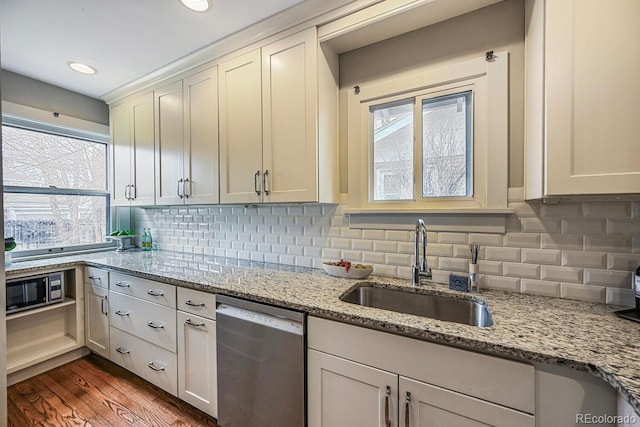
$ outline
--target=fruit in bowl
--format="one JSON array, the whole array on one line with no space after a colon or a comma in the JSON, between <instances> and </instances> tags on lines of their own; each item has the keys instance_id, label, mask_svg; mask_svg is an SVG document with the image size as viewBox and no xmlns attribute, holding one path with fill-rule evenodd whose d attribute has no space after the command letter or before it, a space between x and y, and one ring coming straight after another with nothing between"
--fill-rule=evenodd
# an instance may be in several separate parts
<instances>
[{"instance_id":1,"label":"fruit in bowl","mask_svg":"<svg viewBox=\"0 0 640 427\"><path fill-rule=\"evenodd\" d=\"M371 274L373 270L372 266L367 264L353 263L347 260L341 259L338 261L324 261L322 267L326 273L332 276L346 278L362 279L367 277Z\"/></svg>"}]
</instances>

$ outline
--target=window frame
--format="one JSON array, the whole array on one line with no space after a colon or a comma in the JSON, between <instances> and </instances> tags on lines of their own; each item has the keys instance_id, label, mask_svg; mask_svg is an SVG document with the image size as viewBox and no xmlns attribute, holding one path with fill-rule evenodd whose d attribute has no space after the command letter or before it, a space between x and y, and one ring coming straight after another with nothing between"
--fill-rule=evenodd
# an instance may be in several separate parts
<instances>
[{"instance_id":1,"label":"window frame","mask_svg":"<svg viewBox=\"0 0 640 427\"><path fill-rule=\"evenodd\" d=\"M74 138L105 145L105 191L50 187L10 186L2 185L3 193L14 194L30 194L64 196L77 196L100 197L105 199L105 237L110 232L112 221L109 185L109 144L110 140L108 126L70 117L62 117L58 114L2 101L2 118L1 125L60 136ZM104 241L106 242L57 247L21 250L12 250L12 258L17 259L31 257L51 256L72 253L76 253L113 248L116 242L111 241ZM60 123L55 123L49 120L48 117L61 118Z\"/></svg>"},{"instance_id":2,"label":"window frame","mask_svg":"<svg viewBox=\"0 0 640 427\"><path fill-rule=\"evenodd\" d=\"M467 213L507 212L508 174L508 52L495 52L489 61L484 56L436 67L426 67L408 75L398 75L357 86L358 90L348 91L347 96L348 123L359 125L349 127L348 138L350 142L348 147L349 163L355 171L349 170L349 206L346 213L417 211L463 211ZM421 146L414 156L414 201L374 201L372 173L373 163L370 133L373 128L369 116L371 106L415 98L414 108L422 110L422 99L466 91L471 88L473 95L473 132L472 197L423 198L416 180L421 179L422 165ZM422 143L422 118L419 123L414 122L414 127L421 127L413 132L420 137L414 140L414 147Z\"/></svg>"}]
</instances>

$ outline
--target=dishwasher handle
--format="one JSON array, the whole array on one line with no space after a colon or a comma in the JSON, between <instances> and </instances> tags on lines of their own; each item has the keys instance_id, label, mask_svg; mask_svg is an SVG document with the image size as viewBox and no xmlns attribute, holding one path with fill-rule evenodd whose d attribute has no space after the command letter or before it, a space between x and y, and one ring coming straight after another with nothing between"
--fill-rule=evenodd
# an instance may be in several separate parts
<instances>
[{"instance_id":1,"label":"dishwasher handle","mask_svg":"<svg viewBox=\"0 0 640 427\"><path fill-rule=\"evenodd\" d=\"M256 324L261 326L286 332L302 336L304 335L304 323L286 318L251 310L246 308L238 307L228 304L218 304L216 311L216 319L221 321L220 317L225 317L232 318L243 321Z\"/></svg>"}]
</instances>

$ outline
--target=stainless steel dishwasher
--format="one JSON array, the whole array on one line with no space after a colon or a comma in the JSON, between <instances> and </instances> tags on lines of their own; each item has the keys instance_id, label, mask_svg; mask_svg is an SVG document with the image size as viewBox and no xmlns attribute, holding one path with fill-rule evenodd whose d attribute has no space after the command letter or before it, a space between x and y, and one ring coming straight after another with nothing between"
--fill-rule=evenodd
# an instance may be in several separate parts
<instances>
[{"instance_id":1,"label":"stainless steel dishwasher","mask_svg":"<svg viewBox=\"0 0 640 427\"><path fill-rule=\"evenodd\" d=\"M293 311L225 296L217 296L216 325L217 345L218 401L218 424L222 427L260 427L268 425L282 427L302 427L306 426L305 345L305 314Z\"/></svg>"}]
</instances>

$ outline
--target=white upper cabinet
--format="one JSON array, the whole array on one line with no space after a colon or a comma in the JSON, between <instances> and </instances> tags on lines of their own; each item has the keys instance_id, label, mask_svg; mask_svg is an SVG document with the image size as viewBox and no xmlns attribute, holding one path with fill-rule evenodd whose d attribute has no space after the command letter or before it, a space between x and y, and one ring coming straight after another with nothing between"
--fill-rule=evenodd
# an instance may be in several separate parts
<instances>
[{"instance_id":1,"label":"white upper cabinet","mask_svg":"<svg viewBox=\"0 0 640 427\"><path fill-rule=\"evenodd\" d=\"M262 157L262 125L260 50L259 49L219 64L219 103L220 149L220 203L253 203L261 201Z\"/></svg>"},{"instance_id":2,"label":"white upper cabinet","mask_svg":"<svg viewBox=\"0 0 640 427\"><path fill-rule=\"evenodd\" d=\"M217 67L213 67L164 86L155 91L156 119L156 204L164 205L218 203L218 127L217 104Z\"/></svg>"},{"instance_id":3,"label":"white upper cabinet","mask_svg":"<svg viewBox=\"0 0 640 427\"><path fill-rule=\"evenodd\" d=\"M144 205L154 205L154 172L153 161L154 157L153 94L148 93L136 97L112 109L110 114L111 122L111 202L113 206Z\"/></svg>"},{"instance_id":4,"label":"white upper cabinet","mask_svg":"<svg viewBox=\"0 0 640 427\"><path fill-rule=\"evenodd\" d=\"M220 64L220 167L221 203L298 202L336 202L337 185L337 76L331 73L337 57L319 50L315 28L311 28ZM326 125L320 130L319 122Z\"/></svg>"},{"instance_id":5,"label":"white upper cabinet","mask_svg":"<svg viewBox=\"0 0 640 427\"><path fill-rule=\"evenodd\" d=\"M593 0L575 0L559 1L527 0L526 7L526 199L570 195L640 193L640 164L637 160L640 104L638 76L640 71L640 37L640 28L637 24L637 18L640 14L640 2L633 0L622 0L612 3Z\"/></svg>"}]
</instances>

